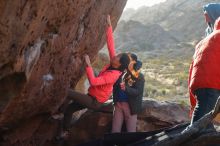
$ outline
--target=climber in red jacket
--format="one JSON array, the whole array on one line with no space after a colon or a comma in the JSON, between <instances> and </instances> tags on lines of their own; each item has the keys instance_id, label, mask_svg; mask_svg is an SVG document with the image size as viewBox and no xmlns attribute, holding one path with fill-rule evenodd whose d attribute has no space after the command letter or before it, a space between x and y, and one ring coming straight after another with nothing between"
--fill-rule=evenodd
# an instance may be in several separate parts
<instances>
[{"instance_id":1,"label":"climber in red jacket","mask_svg":"<svg viewBox=\"0 0 220 146\"><path fill-rule=\"evenodd\" d=\"M198 120L213 109L217 100L220 95L220 40L220 16L216 21L215 23L213 32L205 38L198 43L195 49L195 53L194 54L192 63L190 67L189 76L189 90L190 94L191 110L193 113L192 117L191 124L196 121ZM211 125L210 123L209 128L214 128L212 124Z\"/></svg>"},{"instance_id":2,"label":"climber in red jacket","mask_svg":"<svg viewBox=\"0 0 220 146\"><path fill-rule=\"evenodd\" d=\"M97 77L95 76L91 65L90 60L88 55L85 55L85 61L87 65L86 69L86 73L90 84L90 86L88 90L88 94L85 94L77 92L73 90L69 90L68 92L68 96L67 98L72 100L74 101L70 104L69 104L64 113L64 118L63 125L64 131L68 130L69 129L72 117L72 114L77 111L86 108L88 108L96 110L102 107L104 103L108 100L112 93L113 87L114 84L122 73L128 66L130 62L130 59L128 55L129 54L123 53L116 55L115 52L113 36L111 23L110 16L108 16L107 19L107 23L108 25L106 31L107 43L110 59L110 64L105 66L101 71Z\"/></svg>"}]
</instances>

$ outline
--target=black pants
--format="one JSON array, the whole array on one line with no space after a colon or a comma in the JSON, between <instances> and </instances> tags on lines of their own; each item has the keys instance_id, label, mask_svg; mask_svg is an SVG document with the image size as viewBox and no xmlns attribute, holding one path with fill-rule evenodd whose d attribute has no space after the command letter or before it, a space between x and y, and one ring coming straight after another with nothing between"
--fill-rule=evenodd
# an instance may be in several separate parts
<instances>
[{"instance_id":1,"label":"black pants","mask_svg":"<svg viewBox=\"0 0 220 146\"><path fill-rule=\"evenodd\" d=\"M103 103L99 103L95 98L89 95L80 93L73 90L69 90L68 93L68 100L73 100L73 102L66 107L64 114L63 129L66 130L70 128L72 118L72 114L77 111L87 108L94 109L92 110L97 110L101 108L103 105Z\"/></svg>"},{"instance_id":2,"label":"black pants","mask_svg":"<svg viewBox=\"0 0 220 146\"><path fill-rule=\"evenodd\" d=\"M218 98L220 95L220 90L208 88L200 88L202 89L197 89L194 93L197 99L197 103L195 109L193 113L193 118L192 116L191 124L198 120L206 114L210 112L210 111L214 109L216 103ZM207 128L213 128L213 125L211 124L207 126L209 127Z\"/></svg>"}]
</instances>

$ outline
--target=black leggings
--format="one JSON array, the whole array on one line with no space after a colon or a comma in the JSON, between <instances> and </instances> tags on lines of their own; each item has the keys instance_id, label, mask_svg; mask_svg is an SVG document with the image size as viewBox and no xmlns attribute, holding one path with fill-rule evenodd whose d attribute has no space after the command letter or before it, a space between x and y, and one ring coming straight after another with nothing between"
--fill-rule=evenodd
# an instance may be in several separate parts
<instances>
[{"instance_id":1,"label":"black leggings","mask_svg":"<svg viewBox=\"0 0 220 146\"><path fill-rule=\"evenodd\" d=\"M97 110L101 108L103 105L103 103L99 103L95 98L89 95L80 93L70 89L68 92L68 100L73 100L73 102L67 106L66 110L65 110L64 114L63 129L66 130L70 128L72 118L72 114L77 111L87 108L94 109L92 110Z\"/></svg>"}]
</instances>

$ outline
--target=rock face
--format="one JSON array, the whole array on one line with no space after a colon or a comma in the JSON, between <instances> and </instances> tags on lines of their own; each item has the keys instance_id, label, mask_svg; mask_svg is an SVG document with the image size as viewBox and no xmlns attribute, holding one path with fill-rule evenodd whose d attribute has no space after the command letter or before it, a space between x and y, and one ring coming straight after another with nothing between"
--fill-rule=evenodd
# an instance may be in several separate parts
<instances>
[{"instance_id":1,"label":"rock face","mask_svg":"<svg viewBox=\"0 0 220 146\"><path fill-rule=\"evenodd\" d=\"M84 71L84 66L83 55L87 53L93 61L98 52L103 46L105 42L105 35L106 17L109 13L112 17L112 23L115 28L127 0L110 0L106 1L100 0L68 0L64 1L58 0L43 0L35 1L27 0L19 1L9 0L0 2L0 44L1 46L0 53L0 122L1 132L0 137L1 145L49 145L50 141L54 136L57 127L56 123L49 121L48 116L59 108L65 99L67 89L75 86Z\"/></svg>"},{"instance_id":2,"label":"rock face","mask_svg":"<svg viewBox=\"0 0 220 146\"><path fill-rule=\"evenodd\" d=\"M178 104L171 102L158 102L155 100L150 100L148 99L143 102L144 111L139 116L139 122L138 127L137 127L139 131L150 131L161 128L168 127L185 122L189 121L189 107L183 106L185 105Z\"/></svg>"},{"instance_id":3,"label":"rock face","mask_svg":"<svg viewBox=\"0 0 220 146\"><path fill-rule=\"evenodd\" d=\"M143 101L143 111L138 116L137 131L139 132L143 132L156 130L161 128L170 127L181 123L188 122L189 120L189 107L183 106L183 105L170 102L159 102L155 100L151 99L147 99ZM100 138L102 138L105 133L107 133L111 132L112 116L112 104L108 104L110 105L101 110L100 112L88 111L75 123L74 123L70 133L70 138L67 142L68 146L81 143ZM76 131L78 132L73 132Z\"/></svg>"}]
</instances>

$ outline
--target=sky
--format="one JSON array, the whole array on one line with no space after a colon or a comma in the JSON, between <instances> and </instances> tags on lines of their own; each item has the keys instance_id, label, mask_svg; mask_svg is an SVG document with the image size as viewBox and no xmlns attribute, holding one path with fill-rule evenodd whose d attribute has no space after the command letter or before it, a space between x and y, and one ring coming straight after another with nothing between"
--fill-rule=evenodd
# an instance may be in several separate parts
<instances>
[{"instance_id":1,"label":"sky","mask_svg":"<svg viewBox=\"0 0 220 146\"><path fill-rule=\"evenodd\" d=\"M128 0L125 8L132 8L137 9L138 7L145 6L151 6L161 2L167 1L165 0Z\"/></svg>"}]
</instances>

